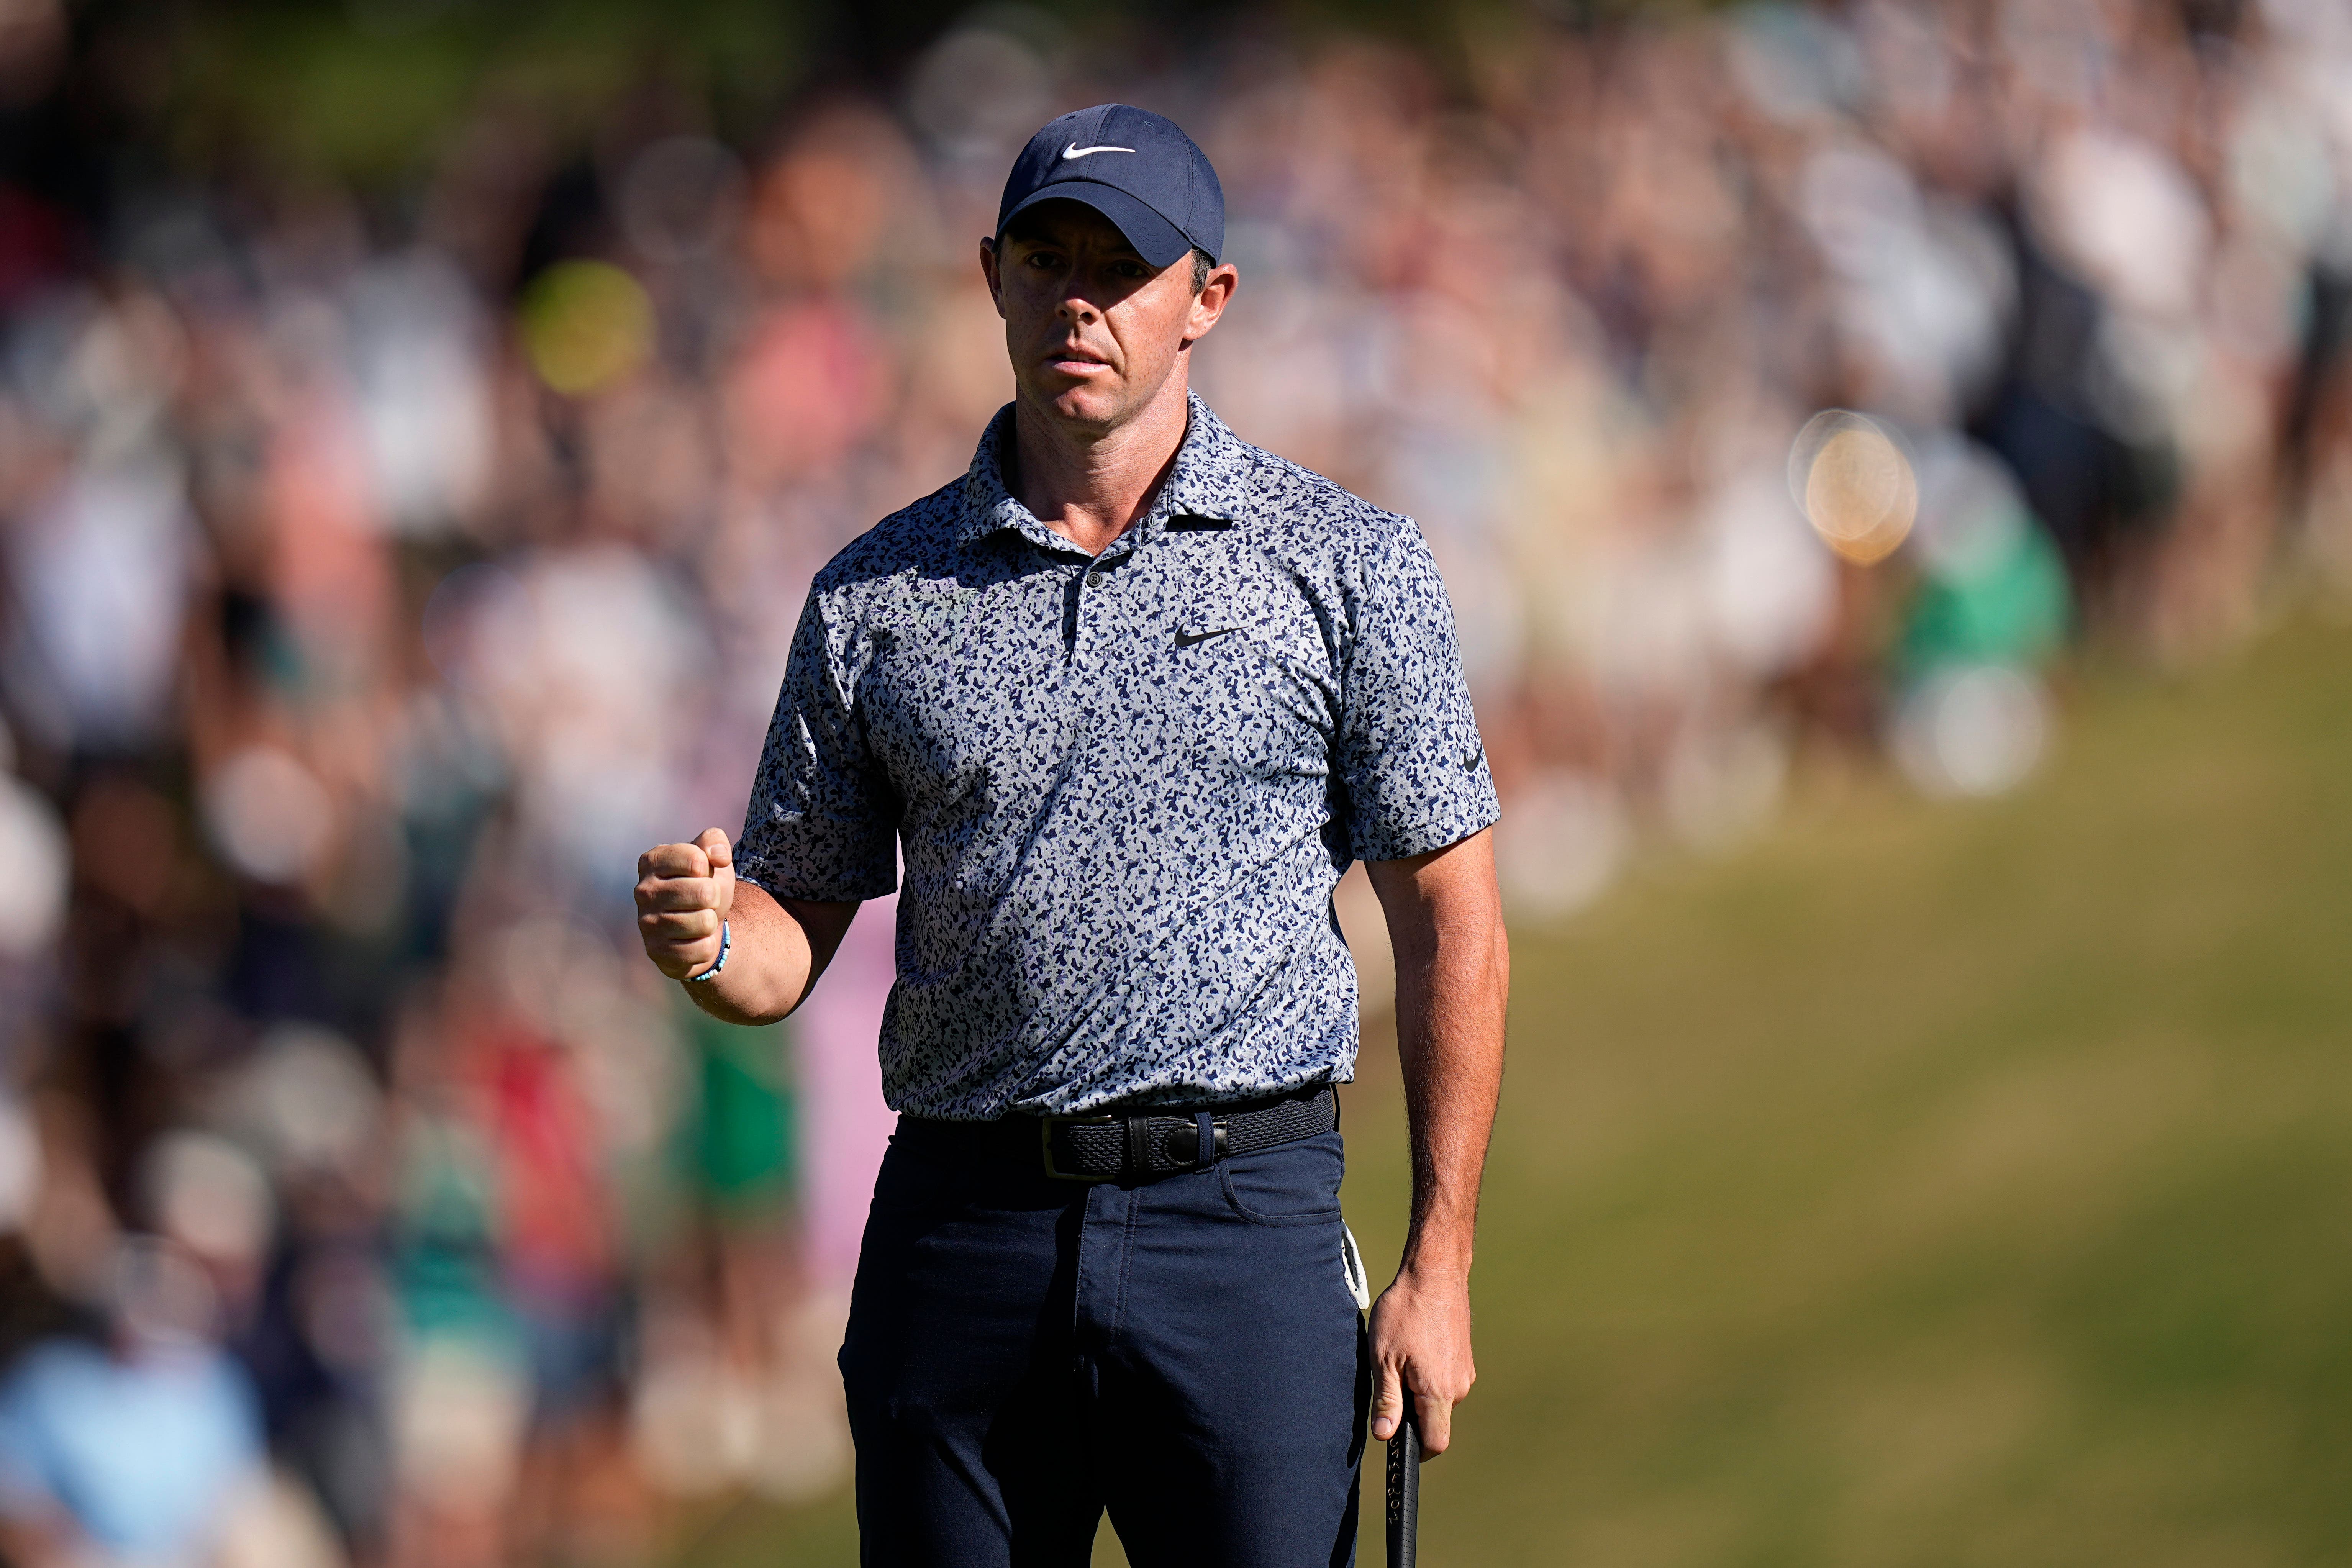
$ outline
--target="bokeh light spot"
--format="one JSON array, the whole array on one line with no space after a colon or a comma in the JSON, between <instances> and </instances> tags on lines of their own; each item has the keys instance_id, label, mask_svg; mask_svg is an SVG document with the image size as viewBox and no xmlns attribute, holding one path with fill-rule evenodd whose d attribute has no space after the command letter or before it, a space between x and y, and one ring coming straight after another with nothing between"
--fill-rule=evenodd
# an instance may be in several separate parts
<instances>
[{"instance_id":1,"label":"bokeh light spot","mask_svg":"<svg viewBox=\"0 0 2352 1568\"><path fill-rule=\"evenodd\" d=\"M2016 788L2033 773L2045 756L2053 718L2046 690L2032 673L2003 665L1956 667L1940 670L1919 682L1905 699L1896 716L1893 749L1896 762L1916 786L1929 796L1994 796Z\"/></svg>"},{"instance_id":2,"label":"bokeh light spot","mask_svg":"<svg viewBox=\"0 0 2352 1568\"><path fill-rule=\"evenodd\" d=\"M582 395L613 384L643 363L652 350L655 332L654 307L643 286L625 269L605 262L572 259L548 268L528 288L520 309L524 348L535 372L548 387L568 395Z\"/></svg>"},{"instance_id":3,"label":"bokeh light spot","mask_svg":"<svg viewBox=\"0 0 2352 1568\"><path fill-rule=\"evenodd\" d=\"M334 830L334 804L316 775L288 752L271 745L254 745L235 752L202 781L199 790L203 816L218 852L238 872L268 886L291 886L313 870L329 847Z\"/></svg>"},{"instance_id":4,"label":"bokeh light spot","mask_svg":"<svg viewBox=\"0 0 2352 1568\"><path fill-rule=\"evenodd\" d=\"M1825 410L1806 422L1793 445L1790 464L1790 491L1821 540L1840 557L1861 565L1875 564L1900 545L1911 531L1918 511L1918 482L1909 455L1887 428L1864 416L1843 410Z\"/></svg>"}]
</instances>

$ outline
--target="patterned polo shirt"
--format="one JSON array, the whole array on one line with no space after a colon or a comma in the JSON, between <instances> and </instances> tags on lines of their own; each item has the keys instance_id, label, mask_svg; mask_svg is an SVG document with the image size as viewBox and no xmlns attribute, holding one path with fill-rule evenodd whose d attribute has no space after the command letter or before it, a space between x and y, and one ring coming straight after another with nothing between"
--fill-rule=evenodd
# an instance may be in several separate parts
<instances>
[{"instance_id":1,"label":"patterned polo shirt","mask_svg":"<svg viewBox=\"0 0 2352 1568\"><path fill-rule=\"evenodd\" d=\"M893 988L879 1039L887 1100L902 1113L964 1120L1236 1100L1350 1078L1357 1036L1356 976L1330 900L1349 860L1401 858L1450 845L1496 821L1499 812L1458 658L1451 610L1431 554L1414 525L1235 437L1195 395L1181 451L1147 515L1096 557L1045 527L1004 488L999 451L1013 436L1010 405L994 417L964 477L880 522L817 574L796 632L736 858L739 876L782 898L855 901L889 892L903 863Z\"/></svg>"}]
</instances>

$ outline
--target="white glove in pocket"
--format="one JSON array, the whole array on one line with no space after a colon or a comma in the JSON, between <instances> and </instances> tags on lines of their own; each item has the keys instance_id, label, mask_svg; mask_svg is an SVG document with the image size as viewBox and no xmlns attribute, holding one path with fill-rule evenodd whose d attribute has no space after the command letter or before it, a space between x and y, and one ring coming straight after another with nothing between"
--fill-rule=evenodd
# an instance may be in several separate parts
<instances>
[{"instance_id":1,"label":"white glove in pocket","mask_svg":"<svg viewBox=\"0 0 2352 1568\"><path fill-rule=\"evenodd\" d=\"M1344 1277L1349 1294L1359 1310L1368 1310L1372 1302L1368 1279L1360 1257L1360 1249L1351 1230L1343 1222L1341 1258Z\"/></svg>"}]
</instances>

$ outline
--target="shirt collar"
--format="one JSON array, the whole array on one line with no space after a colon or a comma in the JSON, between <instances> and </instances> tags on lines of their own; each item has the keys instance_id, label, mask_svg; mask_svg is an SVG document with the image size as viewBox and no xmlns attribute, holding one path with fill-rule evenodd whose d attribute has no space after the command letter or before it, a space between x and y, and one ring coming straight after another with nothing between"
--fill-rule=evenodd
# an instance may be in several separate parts
<instances>
[{"instance_id":1,"label":"shirt collar","mask_svg":"<svg viewBox=\"0 0 2352 1568\"><path fill-rule=\"evenodd\" d=\"M1172 467L1149 510L1128 537L1139 541L1161 531L1171 518L1195 517L1229 524L1244 522L1255 451L1220 421L1196 392L1188 392L1188 428ZM964 481L961 538L968 543L1010 528L1045 548L1069 551L1076 547L1046 527L1004 487L1002 465L1003 444L1013 439L1014 406L1009 403L995 415L981 439Z\"/></svg>"}]
</instances>

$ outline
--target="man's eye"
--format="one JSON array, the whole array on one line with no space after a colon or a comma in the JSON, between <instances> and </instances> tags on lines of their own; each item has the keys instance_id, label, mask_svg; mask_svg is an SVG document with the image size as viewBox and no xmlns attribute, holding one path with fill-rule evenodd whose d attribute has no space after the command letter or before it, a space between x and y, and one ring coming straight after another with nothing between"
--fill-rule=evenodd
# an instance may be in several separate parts
<instances>
[{"instance_id":1,"label":"man's eye","mask_svg":"<svg viewBox=\"0 0 2352 1568\"><path fill-rule=\"evenodd\" d=\"M1034 269L1045 269L1055 265L1056 258L1045 253L1033 252L1024 258L1024 264Z\"/></svg>"}]
</instances>

